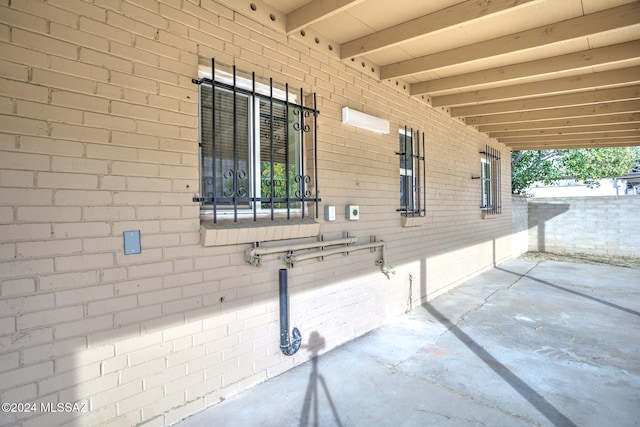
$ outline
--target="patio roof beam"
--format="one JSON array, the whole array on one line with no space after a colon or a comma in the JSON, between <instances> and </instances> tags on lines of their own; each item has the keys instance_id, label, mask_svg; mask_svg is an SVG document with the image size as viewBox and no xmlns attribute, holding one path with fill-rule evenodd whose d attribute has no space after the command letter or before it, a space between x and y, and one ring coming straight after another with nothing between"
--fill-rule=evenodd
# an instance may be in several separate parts
<instances>
[{"instance_id":1,"label":"patio roof beam","mask_svg":"<svg viewBox=\"0 0 640 427\"><path fill-rule=\"evenodd\" d=\"M484 85L492 83L502 83L507 84L508 81L561 72L631 60L637 58L637 53L640 49L640 40L598 48L522 63L454 76L415 83L411 85L411 95L430 94L463 88Z\"/></svg>"},{"instance_id":2,"label":"patio roof beam","mask_svg":"<svg viewBox=\"0 0 640 427\"><path fill-rule=\"evenodd\" d=\"M618 147L627 146L637 146L640 142L638 138L630 138L626 139L619 138L615 139L588 139L569 141L543 141L523 143L510 143L504 144L513 151L532 150L546 150L557 149L580 148Z\"/></svg>"},{"instance_id":3,"label":"patio roof beam","mask_svg":"<svg viewBox=\"0 0 640 427\"><path fill-rule=\"evenodd\" d=\"M553 95L545 97L530 98L514 101L508 101L476 105L451 108L450 112L453 117L471 116L485 114L492 114L519 111L546 109L565 106L594 104L598 103L615 101L630 100L640 98L640 85L632 86L595 90L570 94L558 95Z\"/></svg>"},{"instance_id":4,"label":"patio roof beam","mask_svg":"<svg viewBox=\"0 0 640 427\"><path fill-rule=\"evenodd\" d=\"M633 112L631 113L625 113L583 117L568 117L527 122L521 122L515 123L511 122L496 124L490 124L478 125L478 130L485 133L496 132L507 132L513 130L522 130L541 129L561 127L568 129L572 127L588 126L602 124L612 124L621 123L640 122L640 112Z\"/></svg>"},{"instance_id":5,"label":"patio roof beam","mask_svg":"<svg viewBox=\"0 0 640 427\"><path fill-rule=\"evenodd\" d=\"M286 15L286 33L290 34L314 23L330 17L343 11L365 0L315 0L291 12Z\"/></svg>"},{"instance_id":6,"label":"patio roof beam","mask_svg":"<svg viewBox=\"0 0 640 427\"><path fill-rule=\"evenodd\" d=\"M640 130L640 122L630 122L630 123L603 125L568 127L561 127L512 131L488 132L488 136L492 138L512 138L536 136L559 135L567 135L571 134L582 135L588 134L594 132L613 132L631 130Z\"/></svg>"},{"instance_id":7,"label":"patio roof beam","mask_svg":"<svg viewBox=\"0 0 640 427\"><path fill-rule=\"evenodd\" d=\"M430 33L477 19L511 8L527 3L533 0L495 0L491 2L479 2L475 0L468 0L463 2L427 15L422 16L351 41L342 44L340 48L341 59L347 59L373 52L400 44Z\"/></svg>"},{"instance_id":8,"label":"patio roof beam","mask_svg":"<svg viewBox=\"0 0 640 427\"><path fill-rule=\"evenodd\" d=\"M467 92L448 95L436 96L432 98L432 106L436 107L461 105L506 100L527 96L532 96L557 93L625 84L640 83L640 66L631 67L585 74L535 82Z\"/></svg>"},{"instance_id":9,"label":"patio roof beam","mask_svg":"<svg viewBox=\"0 0 640 427\"><path fill-rule=\"evenodd\" d=\"M636 100L625 101L592 105L555 108L543 110L508 113L466 117L465 122L469 125L492 124L529 121L554 119L555 118L562 118L601 115L626 112L630 113L640 111L640 101Z\"/></svg>"},{"instance_id":10,"label":"patio roof beam","mask_svg":"<svg viewBox=\"0 0 640 427\"><path fill-rule=\"evenodd\" d=\"M586 140L584 139L605 139L609 140L634 138L640 142L640 130L631 130L630 131L610 132L597 132L585 134L549 135L525 137L510 137L498 138L499 141L506 144L513 143L529 143L534 142L557 141Z\"/></svg>"},{"instance_id":11,"label":"patio roof beam","mask_svg":"<svg viewBox=\"0 0 640 427\"><path fill-rule=\"evenodd\" d=\"M533 48L586 36L597 33L637 24L640 20L640 1L552 24L476 43L445 51L382 66L380 70L381 80L401 77L471 61Z\"/></svg>"}]
</instances>

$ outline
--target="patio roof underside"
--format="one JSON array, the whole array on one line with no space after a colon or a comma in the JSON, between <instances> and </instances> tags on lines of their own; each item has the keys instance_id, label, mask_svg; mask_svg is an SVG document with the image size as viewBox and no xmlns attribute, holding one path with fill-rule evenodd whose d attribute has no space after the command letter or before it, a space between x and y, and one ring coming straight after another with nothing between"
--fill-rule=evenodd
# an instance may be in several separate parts
<instances>
[{"instance_id":1,"label":"patio roof underside","mask_svg":"<svg viewBox=\"0 0 640 427\"><path fill-rule=\"evenodd\" d=\"M624 0L393 0L264 0L260 2L248 0L222 0L231 7L249 14L266 12L272 22L292 37L315 40L346 64L358 67L380 80L395 83L409 94L445 111L514 150L640 145L640 2Z\"/></svg>"}]
</instances>

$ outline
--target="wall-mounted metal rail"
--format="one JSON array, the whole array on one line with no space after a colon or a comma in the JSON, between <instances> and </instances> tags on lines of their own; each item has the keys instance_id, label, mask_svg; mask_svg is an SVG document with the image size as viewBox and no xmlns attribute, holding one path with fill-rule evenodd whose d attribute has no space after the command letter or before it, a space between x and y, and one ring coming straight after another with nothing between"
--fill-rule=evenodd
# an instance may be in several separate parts
<instances>
[{"instance_id":1,"label":"wall-mounted metal rail","mask_svg":"<svg viewBox=\"0 0 640 427\"><path fill-rule=\"evenodd\" d=\"M322 241L285 246L273 247L260 247L259 242L254 243L253 247L246 252L247 256L247 263L260 268L262 260L262 255L281 253L286 253L284 261L290 269L300 262L307 260L316 258L322 260L324 257L339 254L348 254L359 250L368 249L374 252L381 247L381 258L376 261L376 265L380 266L383 274L390 278L390 274L395 274L395 270L393 266L387 265L386 260L386 245L384 241L376 241L376 237L372 235L370 243L358 245L352 245L357 241L357 237L350 237L329 241ZM332 246L341 246L335 248L327 249L323 249ZM307 251L302 253L295 253L298 251ZM312 249L319 249L314 251L308 251Z\"/></svg>"},{"instance_id":2,"label":"wall-mounted metal rail","mask_svg":"<svg viewBox=\"0 0 640 427\"><path fill-rule=\"evenodd\" d=\"M280 253L285 253L300 250L305 250L340 245L349 245L357 242L357 237L350 237L341 239L329 241L322 241L285 246L273 247L261 247L259 242L254 243L252 248L246 251L247 258L247 262L252 265L257 267L261 267L261 259L262 255L266 255Z\"/></svg>"}]
</instances>

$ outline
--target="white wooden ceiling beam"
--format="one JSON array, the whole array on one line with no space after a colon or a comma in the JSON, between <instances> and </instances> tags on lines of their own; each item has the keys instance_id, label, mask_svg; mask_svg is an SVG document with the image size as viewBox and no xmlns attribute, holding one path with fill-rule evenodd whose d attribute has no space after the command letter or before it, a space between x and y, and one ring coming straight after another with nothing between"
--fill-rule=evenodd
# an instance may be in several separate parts
<instances>
[{"instance_id":1,"label":"white wooden ceiling beam","mask_svg":"<svg viewBox=\"0 0 640 427\"><path fill-rule=\"evenodd\" d=\"M617 138L613 139L589 139L570 141L539 141L523 143L504 143L505 146L514 152L536 150L560 150L564 149L593 148L618 147L630 146L630 147L638 145L638 140L634 138L626 139Z\"/></svg>"},{"instance_id":2,"label":"white wooden ceiling beam","mask_svg":"<svg viewBox=\"0 0 640 427\"><path fill-rule=\"evenodd\" d=\"M507 147L513 151L530 150L544 150L559 149L582 148L620 147L625 146L636 146L640 144L639 138L631 137L633 138L596 139L589 139L569 141L542 141L523 143L506 143Z\"/></svg>"},{"instance_id":3,"label":"white wooden ceiling beam","mask_svg":"<svg viewBox=\"0 0 640 427\"><path fill-rule=\"evenodd\" d=\"M542 81L467 92L433 97L430 104L435 107L462 105L513 99L523 97L566 92L624 84L640 83L640 66L618 69Z\"/></svg>"},{"instance_id":4,"label":"white wooden ceiling beam","mask_svg":"<svg viewBox=\"0 0 640 427\"><path fill-rule=\"evenodd\" d=\"M567 94L555 95L543 97L529 98L517 100L451 108L450 113L453 117L472 116L487 114L493 114L517 111L521 111L545 109L565 106L594 104L603 102L607 102L636 99L640 98L640 85L632 86L620 87Z\"/></svg>"},{"instance_id":5,"label":"white wooden ceiling beam","mask_svg":"<svg viewBox=\"0 0 640 427\"><path fill-rule=\"evenodd\" d=\"M567 141L574 140L597 139L620 139L637 138L640 144L640 131L634 130L629 131L611 132L598 132L586 134L553 135L525 137L520 138L512 137L508 137L498 138L499 141L506 144L509 143L524 143L531 142L554 141Z\"/></svg>"},{"instance_id":6,"label":"white wooden ceiling beam","mask_svg":"<svg viewBox=\"0 0 640 427\"><path fill-rule=\"evenodd\" d=\"M632 112L630 113L622 113L596 116L578 117L568 117L526 122L510 122L495 124L478 125L478 130L485 133L498 132L509 132L509 131L541 129L564 127L568 129L574 127L614 124L640 122L640 112Z\"/></svg>"},{"instance_id":7,"label":"white wooden ceiling beam","mask_svg":"<svg viewBox=\"0 0 640 427\"><path fill-rule=\"evenodd\" d=\"M530 111L465 117L465 123L468 125L478 125L530 121L560 118L613 114L625 112L628 113L640 111L640 101L636 100L581 106L564 107L534 111Z\"/></svg>"},{"instance_id":8,"label":"white wooden ceiling beam","mask_svg":"<svg viewBox=\"0 0 640 427\"><path fill-rule=\"evenodd\" d=\"M505 82L540 75L546 75L563 71L578 69L599 65L635 59L640 51L640 40L623 43L537 60L486 70L448 77L415 83L411 85L410 95L431 94L444 91L470 87L499 82Z\"/></svg>"},{"instance_id":9,"label":"white wooden ceiling beam","mask_svg":"<svg viewBox=\"0 0 640 427\"><path fill-rule=\"evenodd\" d=\"M606 125L602 125L567 127L561 127L538 129L511 131L489 132L488 136L492 138L512 138L536 136L557 135L580 134L586 134L594 132L611 132L631 130L640 130L640 122L631 122L629 123L623 123Z\"/></svg>"},{"instance_id":10,"label":"white wooden ceiling beam","mask_svg":"<svg viewBox=\"0 0 640 427\"><path fill-rule=\"evenodd\" d=\"M365 0L315 0L291 12L286 15L286 33L290 34L314 23L330 17L358 4Z\"/></svg>"},{"instance_id":11,"label":"white wooden ceiling beam","mask_svg":"<svg viewBox=\"0 0 640 427\"><path fill-rule=\"evenodd\" d=\"M640 1L613 8L552 24L493 39L464 46L457 48L396 63L382 66L380 71L381 79L390 79L450 66L484 58L505 54L577 38L636 24L640 23Z\"/></svg>"},{"instance_id":12,"label":"white wooden ceiling beam","mask_svg":"<svg viewBox=\"0 0 640 427\"><path fill-rule=\"evenodd\" d=\"M468 0L463 2L427 15L394 26L342 44L340 48L341 59L348 59L400 44L430 33L477 19L527 3L534 0L494 0L490 2L479 0Z\"/></svg>"}]
</instances>

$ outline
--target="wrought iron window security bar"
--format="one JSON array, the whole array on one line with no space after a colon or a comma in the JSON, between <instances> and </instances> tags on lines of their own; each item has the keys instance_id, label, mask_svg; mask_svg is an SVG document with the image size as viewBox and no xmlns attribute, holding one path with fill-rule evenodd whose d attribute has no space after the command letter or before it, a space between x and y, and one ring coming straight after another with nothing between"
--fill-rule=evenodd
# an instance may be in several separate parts
<instances>
[{"instance_id":1,"label":"wrought iron window security bar","mask_svg":"<svg viewBox=\"0 0 640 427\"><path fill-rule=\"evenodd\" d=\"M426 190L425 133L405 126L403 131L400 132L400 151L396 152L400 159L400 184L401 188L400 201L400 208L396 210L403 215L413 217L426 215Z\"/></svg>"},{"instance_id":2,"label":"wrought iron window security bar","mask_svg":"<svg viewBox=\"0 0 640 427\"><path fill-rule=\"evenodd\" d=\"M482 200L481 209L488 215L494 215L501 214L501 161L500 152L496 149L486 144L485 150L480 152L483 157L481 164L481 174L480 178L482 187Z\"/></svg>"},{"instance_id":3,"label":"wrought iron window security bar","mask_svg":"<svg viewBox=\"0 0 640 427\"><path fill-rule=\"evenodd\" d=\"M358 240L357 237L350 236L347 231L342 239L324 241L323 236L319 236L319 241L317 242L294 244L286 246L268 247L261 246L260 242L255 242L250 249L246 250L246 258L248 263L256 267L261 267L262 263L262 256L266 255L282 253L286 254L283 259L288 268L292 268L300 262L311 259L317 259L322 260L327 256L339 254L347 255L351 252L367 249L374 253L377 248L381 248L381 258L376 261L376 265L380 266L383 274L390 278L390 274L395 274L395 268L386 263L386 245L384 241L377 241L375 236L370 236L370 242L365 244L355 245Z\"/></svg>"},{"instance_id":4,"label":"wrought iron window security bar","mask_svg":"<svg viewBox=\"0 0 640 427\"><path fill-rule=\"evenodd\" d=\"M256 82L255 72L251 74L251 80L239 77L235 65L231 69L231 74L225 78L219 78L216 62L211 59L211 78L192 79L193 83L199 85L200 95L200 141L201 195L192 199L212 210L213 222L217 223L220 216L232 216L235 223L241 217L252 217L253 221L266 216L273 220L277 217L292 218L292 214L304 218L307 213L306 203L315 202L315 218L319 217L319 199L317 164L317 108L316 93L311 94L313 107L305 107L303 90L291 100L288 83L285 87L283 97L282 90L274 88L273 80L269 78L269 86Z\"/></svg>"}]
</instances>

